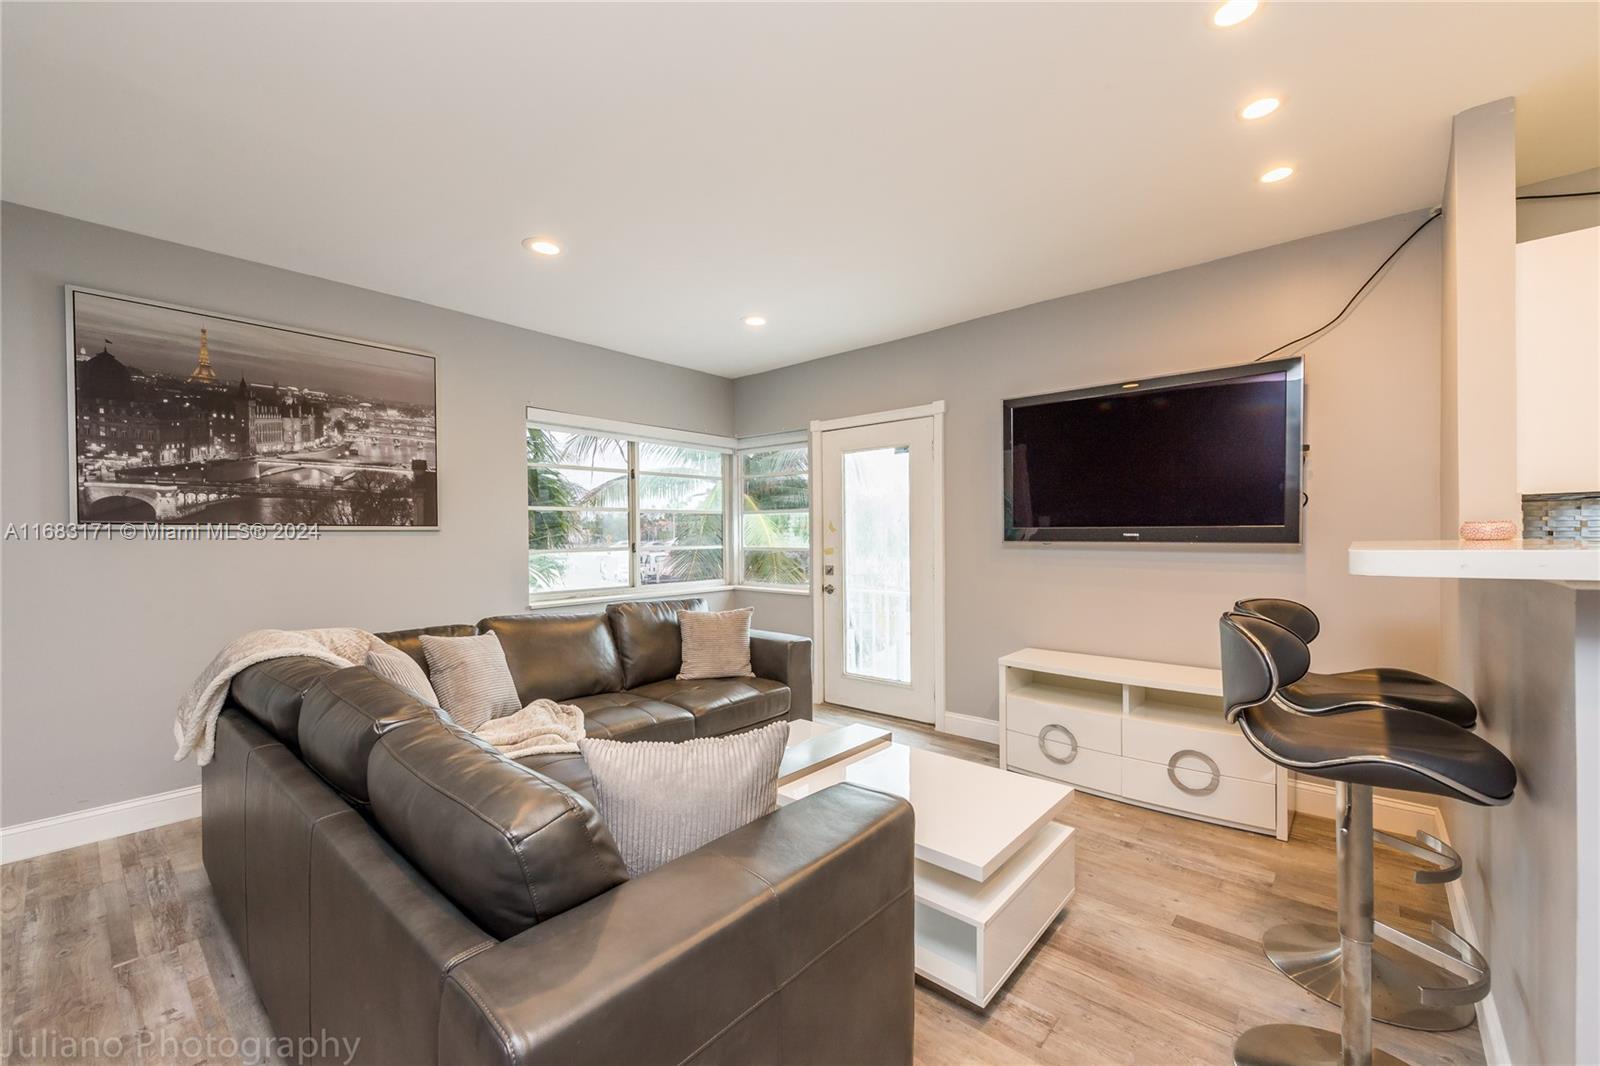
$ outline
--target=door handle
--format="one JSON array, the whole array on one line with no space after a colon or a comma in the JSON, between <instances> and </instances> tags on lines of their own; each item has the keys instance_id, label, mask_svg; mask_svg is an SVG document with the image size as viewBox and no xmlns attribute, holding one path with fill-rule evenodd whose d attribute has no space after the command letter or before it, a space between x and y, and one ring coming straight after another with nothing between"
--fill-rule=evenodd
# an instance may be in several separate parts
<instances>
[{"instance_id":1,"label":"door handle","mask_svg":"<svg viewBox=\"0 0 1600 1066\"><path fill-rule=\"evenodd\" d=\"M822 586L824 592L828 594L833 594L835 591L835 586L830 583Z\"/></svg>"}]
</instances>

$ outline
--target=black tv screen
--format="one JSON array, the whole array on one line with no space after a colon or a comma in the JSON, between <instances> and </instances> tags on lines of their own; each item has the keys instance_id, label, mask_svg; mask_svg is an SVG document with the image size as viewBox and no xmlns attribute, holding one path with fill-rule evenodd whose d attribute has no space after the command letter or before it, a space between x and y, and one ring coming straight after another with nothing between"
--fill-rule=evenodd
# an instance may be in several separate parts
<instances>
[{"instance_id":1,"label":"black tv screen","mask_svg":"<svg viewBox=\"0 0 1600 1066\"><path fill-rule=\"evenodd\" d=\"M1170 541L1295 542L1299 541L1302 363L1296 358L1005 401L1005 537L1013 541Z\"/></svg>"}]
</instances>

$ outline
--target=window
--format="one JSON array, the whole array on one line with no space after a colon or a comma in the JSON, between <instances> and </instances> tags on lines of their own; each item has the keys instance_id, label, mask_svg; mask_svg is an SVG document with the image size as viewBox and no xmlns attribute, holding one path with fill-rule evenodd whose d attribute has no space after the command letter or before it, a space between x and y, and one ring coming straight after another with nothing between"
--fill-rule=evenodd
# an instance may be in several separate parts
<instances>
[{"instance_id":1,"label":"window","mask_svg":"<svg viewBox=\"0 0 1600 1066\"><path fill-rule=\"evenodd\" d=\"M642 440L530 422L526 434L529 594L532 599L664 585L726 581L726 510L724 489L729 454L722 449L658 440Z\"/></svg>"},{"instance_id":2,"label":"window","mask_svg":"<svg viewBox=\"0 0 1600 1066\"><path fill-rule=\"evenodd\" d=\"M637 444L639 539L639 584L650 585L689 582L720 581L725 577L724 526L724 452L648 442Z\"/></svg>"},{"instance_id":3,"label":"window","mask_svg":"<svg viewBox=\"0 0 1600 1066\"><path fill-rule=\"evenodd\" d=\"M741 584L808 589L810 582L810 507L808 446L801 444L741 451Z\"/></svg>"}]
</instances>

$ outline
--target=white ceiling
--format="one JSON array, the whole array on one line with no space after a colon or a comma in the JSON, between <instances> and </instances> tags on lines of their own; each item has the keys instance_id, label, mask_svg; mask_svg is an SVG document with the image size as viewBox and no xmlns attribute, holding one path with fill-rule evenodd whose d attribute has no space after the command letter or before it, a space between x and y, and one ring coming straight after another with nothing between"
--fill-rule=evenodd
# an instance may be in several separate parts
<instances>
[{"instance_id":1,"label":"white ceiling","mask_svg":"<svg viewBox=\"0 0 1600 1066\"><path fill-rule=\"evenodd\" d=\"M747 374L1438 202L1452 113L1508 94L1518 97L1521 183L1584 169L1600 157L1600 6L1593 4L1277 4L1230 31L1210 26L1208 4L538 6L5 4L3 20L3 196L12 201L727 376ZM1277 115L1249 125L1234 116L1244 102L1270 91L1286 101ZM518 243L531 234L553 235L568 251L556 260L530 256ZM1279 162L1298 168L1288 183L1261 187L1256 176ZM771 319L761 332L740 324L751 311Z\"/></svg>"}]
</instances>

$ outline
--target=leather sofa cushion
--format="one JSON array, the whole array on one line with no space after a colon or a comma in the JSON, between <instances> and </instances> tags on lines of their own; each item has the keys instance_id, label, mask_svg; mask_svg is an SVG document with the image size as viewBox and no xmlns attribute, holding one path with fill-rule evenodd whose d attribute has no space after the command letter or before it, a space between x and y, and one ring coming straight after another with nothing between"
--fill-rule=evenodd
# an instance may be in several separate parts
<instances>
[{"instance_id":1,"label":"leather sofa cushion","mask_svg":"<svg viewBox=\"0 0 1600 1066\"><path fill-rule=\"evenodd\" d=\"M533 754L517 758L517 762L569 788L598 808L598 795L588 763L580 753L574 752L547 753Z\"/></svg>"},{"instance_id":2,"label":"leather sofa cushion","mask_svg":"<svg viewBox=\"0 0 1600 1066\"><path fill-rule=\"evenodd\" d=\"M523 707L540 697L567 703L578 697L623 690L621 664L606 614L550 614L530 613L486 618L478 623L478 631L498 634Z\"/></svg>"},{"instance_id":3,"label":"leather sofa cushion","mask_svg":"<svg viewBox=\"0 0 1600 1066\"><path fill-rule=\"evenodd\" d=\"M627 879L622 860L594 805L564 785L496 752L491 746L454 725L432 716L411 720L383 733L372 751L368 776L375 820L388 839L458 907L490 935L504 939L601 894Z\"/></svg>"},{"instance_id":4,"label":"leather sofa cushion","mask_svg":"<svg viewBox=\"0 0 1600 1066\"><path fill-rule=\"evenodd\" d=\"M695 736L714 736L745 729L784 715L789 709L790 689L782 683L761 677L661 681L635 689L631 694L683 707L695 716Z\"/></svg>"},{"instance_id":5,"label":"leather sofa cushion","mask_svg":"<svg viewBox=\"0 0 1600 1066\"><path fill-rule=\"evenodd\" d=\"M382 731L404 720L419 717L436 718L434 710L360 665L333 672L318 682L307 692L299 722L299 747L306 763L354 804L364 806L369 802L367 771L369 756Z\"/></svg>"},{"instance_id":6,"label":"leather sofa cushion","mask_svg":"<svg viewBox=\"0 0 1600 1066\"><path fill-rule=\"evenodd\" d=\"M674 741L692 739L695 735L695 715L683 707L627 692L615 692L578 698L571 702L584 711L585 732L587 736L611 739Z\"/></svg>"},{"instance_id":7,"label":"leather sofa cushion","mask_svg":"<svg viewBox=\"0 0 1600 1066\"><path fill-rule=\"evenodd\" d=\"M305 692L316 682L340 668L322 660L299 656L293 656L262 661L242 670L233 678L230 690L234 702L265 727L274 737L294 750L298 750L298 724Z\"/></svg>"},{"instance_id":8,"label":"leather sofa cushion","mask_svg":"<svg viewBox=\"0 0 1600 1066\"><path fill-rule=\"evenodd\" d=\"M475 636L480 630L471 624L445 624L434 626L379 633L376 636L402 651L414 660L427 672L428 666L421 642L420 637L424 635L448 637Z\"/></svg>"},{"instance_id":9,"label":"leather sofa cushion","mask_svg":"<svg viewBox=\"0 0 1600 1066\"><path fill-rule=\"evenodd\" d=\"M677 617L680 610L703 611L707 608L702 598L675 600L637 601L607 605L606 613L622 664L624 688L632 688L675 677L681 669L682 641Z\"/></svg>"}]
</instances>

